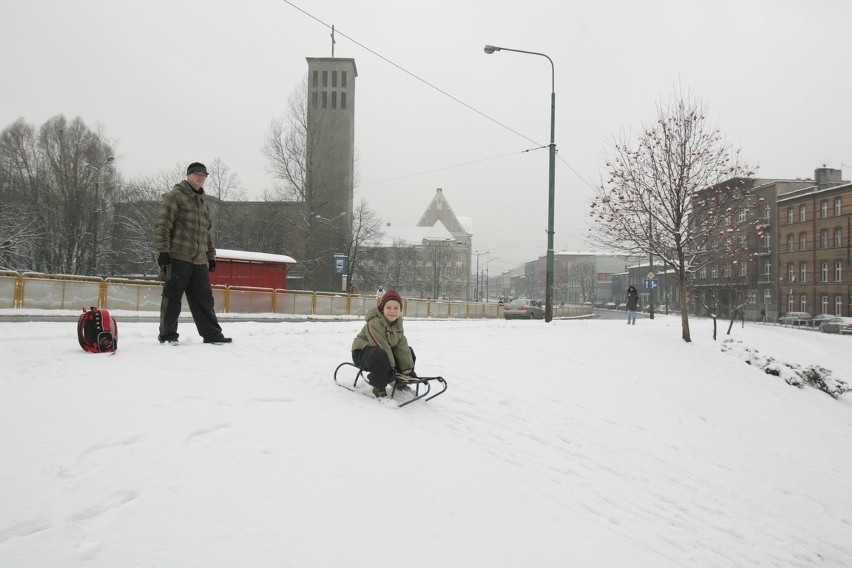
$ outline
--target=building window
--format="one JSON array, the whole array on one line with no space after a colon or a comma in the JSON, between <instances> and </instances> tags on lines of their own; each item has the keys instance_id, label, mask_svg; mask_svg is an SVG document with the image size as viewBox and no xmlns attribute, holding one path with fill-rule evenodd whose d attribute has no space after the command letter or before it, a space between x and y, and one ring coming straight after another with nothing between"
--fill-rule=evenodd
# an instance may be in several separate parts
<instances>
[{"instance_id":1,"label":"building window","mask_svg":"<svg viewBox=\"0 0 852 568\"><path fill-rule=\"evenodd\" d=\"M834 278L835 282L842 282L842 262L840 261L836 261L835 264L834 274Z\"/></svg>"},{"instance_id":2,"label":"building window","mask_svg":"<svg viewBox=\"0 0 852 568\"><path fill-rule=\"evenodd\" d=\"M787 223L791 225L794 221L793 212L793 208L789 207L787 211Z\"/></svg>"},{"instance_id":3,"label":"building window","mask_svg":"<svg viewBox=\"0 0 852 568\"><path fill-rule=\"evenodd\" d=\"M828 296L823 295L820 300L821 302L821 313L823 314L827 314L828 312L828 308L829 304L828 300Z\"/></svg>"},{"instance_id":4,"label":"building window","mask_svg":"<svg viewBox=\"0 0 852 568\"><path fill-rule=\"evenodd\" d=\"M829 201L825 200L820 202L820 218L827 218L828 216L828 202Z\"/></svg>"},{"instance_id":5,"label":"building window","mask_svg":"<svg viewBox=\"0 0 852 568\"><path fill-rule=\"evenodd\" d=\"M824 229L820 231L820 248L824 248L822 249L828 248L829 244L828 243L828 231Z\"/></svg>"},{"instance_id":6,"label":"building window","mask_svg":"<svg viewBox=\"0 0 852 568\"><path fill-rule=\"evenodd\" d=\"M322 108L327 108L328 102L328 92L326 91L322 91Z\"/></svg>"},{"instance_id":7,"label":"building window","mask_svg":"<svg viewBox=\"0 0 852 568\"><path fill-rule=\"evenodd\" d=\"M712 265L714 266L711 266L710 274L711 278L715 279L718 278L718 268L716 265Z\"/></svg>"},{"instance_id":8,"label":"building window","mask_svg":"<svg viewBox=\"0 0 852 568\"><path fill-rule=\"evenodd\" d=\"M698 275L700 279L706 279L707 275L707 272L706 267L701 267L698 272Z\"/></svg>"},{"instance_id":9,"label":"building window","mask_svg":"<svg viewBox=\"0 0 852 568\"><path fill-rule=\"evenodd\" d=\"M740 209L738 212L738 221L741 222L745 222L747 217L747 209Z\"/></svg>"},{"instance_id":10,"label":"building window","mask_svg":"<svg viewBox=\"0 0 852 568\"><path fill-rule=\"evenodd\" d=\"M790 294L787 298L787 311L792 313L793 309L793 294Z\"/></svg>"},{"instance_id":11,"label":"building window","mask_svg":"<svg viewBox=\"0 0 852 568\"><path fill-rule=\"evenodd\" d=\"M805 205L801 205L799 209L799 221L804 223L807 219L806 212L806 207Z\"/></svg>"},{"instance_id":12,"label":"building window","mask_svg":"<svg viewBox=\"0 0 852 568\"><path fill-rule=\"evenodd\" d=\"M840 228L835 228L834 231L834 246L837 247L842 247L842 229Z\"/></svg>"},{"instance_id":13,"label":"building window","mask_svg":"<svg viewBox=\"0 0 852 568\"><path fill-rule=\"evenodd\" d=\"M318 77L319 73L317 69L313 71L312 80L312 85L314 88L318 87Z\"/></svg>"},{"instance_id":14,"label":"building window","mask_svg":"<svg viewBox=\"0 0 852 568\"><path fill-rule=\"evenodd\" d=\"M820 272L821 282L828 282L829 267L828 262L823 262L821 263Z\"/></svg>"},{"instance_id":15,"label":"building window","mask_svg":"<svg viewBox=\"0 0 852 568\"><path fill-rule=\"evenodd\" d=\"M313 108L317 108L318 104L318 92L313 90L312 95L312 104Z\"/></svg>"},{"instance_id":16,"label":"building window","mask_svg":"<svg viewBox=\"0 0 852 568\"><path fill-rule=\"evenodd\" d=\"M769 221L771 209L769 205L766 205L764 209L764 220Z\"/></svg>"},{"instance_id":17,"label":"building window","mask_svg":"<svg viewBox=\"0 0 852 568\"><path fill-rule=\"evenodd\" d=\"M337 75L338 75L337 71L332 71L332 76L331 74L332 82L331 86L334 88L338 87L337 86Z\"/></svg>"},{"instance_id":18,"label":"building window","mask_svg":"<svg viewBox=\"0 0 852 568\"><path fill-rule=\"evenodd\" d=\"M787 252L792 252L794 249L794 235L792 234L788 234L787 239Z\"/></svg>"},{"instance_id":19,"label":"building window","mask_svg":"<svg viewBox=\"0 0 852 568\"><path fill-rule=\"evenodd\" d=\"M341 87L346 89L347 85L347 71L342 71L341 74Z\"/></svg>"},{"instance_id":20,"label":"building window","mask_svg":"<svg viewBox=\"0 0 852 568\"><path fill-rule=\"evenodd\" d=\"M337 108L337 91L332 91L331 94L332 108L335 109Z\"/></svg>"},{"instance_id":21,"label":"building window","mask_svg":"<svg viewBox=\"0 0 852 568\"><path fill-rule=\"evenodd\" d=\"M835 315L838 316L842 316L843 311L842 310L842 296L835 296L835 302L834 300L835 308Z\"/></svg>"},{"instance_id":22,"label":"building window","mask_svg":"<svg viewBox=\"0 0 852 568\"><path fill-rule=\"evenodd\" d=\"M807 312L807 296L803 294L803 295L800 296L800 311L805 312Z\"/></svg>"},{"instance_id":23,"label":"building window","mask_svg":"<svg viewBox=\"0 0 852 568\"><path fill-rule=\"evenodd\" d=\"M842 211L842 203L841 198L835 198L834 203L834 215L836 216L840 216Z\"/></svg>"},{"instance_id":24,"label":"building window","mask_svg":"<svg viewBox=\"0 0 852 568\"><path fill-rule=\"evenodd\" d=\"M740 263L739 272L741 277L746 277L748 274L748 265L745 261Z\"/></svg>"},{"instance_id":25,"label":"building window","mask_svg":"<svg viewBox=\"0 0 852 568\"><path fill-rule=\"evenodd\" d=\"M807 280L807 263L800 263L800 282L804 284Z\"/></svg>"},{"instance_id":26,"label":"building window","mask_svg":"<svg viewBox=\"0 0 852 568\"><path fill-rule=\"evenodd\" d=\"M748 303L752 304L756 304L757 302L757 290L751 289L749 290L748 291Z\"/></svg>"},{"instance_id":27,"label":"building window","mask_svg":"<svg viewBox=\"0 0 852 568\"><path fill-rule=\"evenodd\" d=\"M771 275L771 261L767 260L764 263L764 275L769 276Z\"/></svg>"},{"instance_id":28,"label":"building window","mask_svg":"<svg viewBox=\"0 0 852 568\"><path fill-rule=\"evenodd\" d=\"M347 93L344 91L340 93L340 108L342 109L346 109L347 107Z\"/></svg>"},{"instance_id":29,"label":"building window","mask_svg":"<svg viewBox=\"0 0 852 568\"><path fill-rule=\"evenodd\" d=\"M790 283L794 282L795 278L795 274L794 265L793 263L788 263L787 266L787 282Z\"/></svg>"},{"instance_id":30,"label":"building window","mask_svg":"<svg viewBox=\"0 0 852 568\"><path fill-rule=\"evenodd\" d=\"M726 278L730 278L732 275L732 265L730 264L726 264L723 271L725 279Z\"/></svg>"},{"instance_id":31,"label":"building window","mask_svg":"<svg viewBox=\"0 0 852 568\"><path fill-rule=\"evenodd\" d=\"M772 303L771 289L766 288L763 292L764 292L763 297L763 303L768 305Z\"/></svg>"},{"instance_id":32,"label":"building window","mask_svg":"<svg viewBox=\"0 0 852 568\"><path fill-rule=\"evenodd\" d=\"M804 233L800 233L799 238L799 251L803 251L807 250L807 234L803 232Z\"/></svg>"}]
</instances>

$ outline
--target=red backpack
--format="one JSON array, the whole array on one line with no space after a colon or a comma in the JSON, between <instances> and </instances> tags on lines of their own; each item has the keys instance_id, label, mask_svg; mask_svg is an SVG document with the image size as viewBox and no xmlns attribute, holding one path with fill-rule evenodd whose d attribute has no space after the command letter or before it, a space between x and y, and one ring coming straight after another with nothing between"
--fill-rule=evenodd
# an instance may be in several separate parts
<instances>
[{"instance_id":1,"label":"red backpack","mask_svg":"<svg viewBox=\"0 0 852 568\"><path fill-rule=\"evenodd\" d=\"M86 351L96 353L115 352L117 348L117 323L107 310L101 310L96 307L91 307L88 311L83 307L83 314L79 317L77 329L80 346Z\"/></svg>"}]
</instances>

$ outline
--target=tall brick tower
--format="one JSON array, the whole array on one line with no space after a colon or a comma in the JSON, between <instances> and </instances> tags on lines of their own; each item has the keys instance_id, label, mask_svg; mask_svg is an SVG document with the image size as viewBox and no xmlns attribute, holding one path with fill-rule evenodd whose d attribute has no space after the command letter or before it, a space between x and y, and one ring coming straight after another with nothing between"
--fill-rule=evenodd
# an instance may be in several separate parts
<instances>
[{"instance_id":1,"label":"tall brick tower","mask_svg":"<svg viewBox=\"0 0 852 568\"><path fill-rule=\"evenodd\" d=\"M308 203L306 209L315 215L316 227L306 260L316 259L318 267L315 271L314 288L341 291L343 284L334 262L334 253L344 253L346 237L350 232L353 206L355 81L358 72L353 58L309 58L307 89L308 122L306 148L307 182L313 196L313 203Z\"/></svg>"}]
</instances>

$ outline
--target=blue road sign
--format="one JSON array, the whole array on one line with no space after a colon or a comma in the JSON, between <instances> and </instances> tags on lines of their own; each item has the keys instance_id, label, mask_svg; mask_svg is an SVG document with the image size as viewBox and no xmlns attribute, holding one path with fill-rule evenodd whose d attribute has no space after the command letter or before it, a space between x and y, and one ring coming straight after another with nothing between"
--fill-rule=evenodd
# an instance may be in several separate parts
<instances>
[{"instance_id":1,"label":"blue road sign","mask_svg":"<svg viewBox=\"0 0 852 568\"><path fill-rule=\"evenodd\" d=\"M654 279L645 279L644 282L644 287L647 289L656 289L658 286L658 280Z\"/></svg>"}]
</instances>

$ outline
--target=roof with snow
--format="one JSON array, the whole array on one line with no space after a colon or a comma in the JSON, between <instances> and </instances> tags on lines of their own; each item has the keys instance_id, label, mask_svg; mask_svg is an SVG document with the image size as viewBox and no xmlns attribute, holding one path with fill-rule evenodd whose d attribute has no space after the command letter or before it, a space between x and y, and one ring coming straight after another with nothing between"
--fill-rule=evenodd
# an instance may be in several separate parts
<instances>
[{"instance_id":1,"label":"roof with snow","mask_svg":"<svg viewBox=\"0 0 852 568\"><path fill-rule=\"evenodd\" d=\"M223 249L216 249L216 253L217 259L221 259L247 261L284 264L290 265L297 264L296 260L289 256L276 254L258 252Z\"/></svg>"},{"instance_id":2,"label":"roof with snow","mask_svg":"<svg viewBox=\"0 0 852 568\"><path fill-rule=\"evenodd\" d=\"M389 225L383 228L384 233L380 238L370 241L369 245L379 247L388 247L401 244L410 246L421 245L429 242L444 241L450 241L455 240L453 236L439 219L434 225L429 227L417 226L418 227Z\"/></svg>"}]
</instances>

